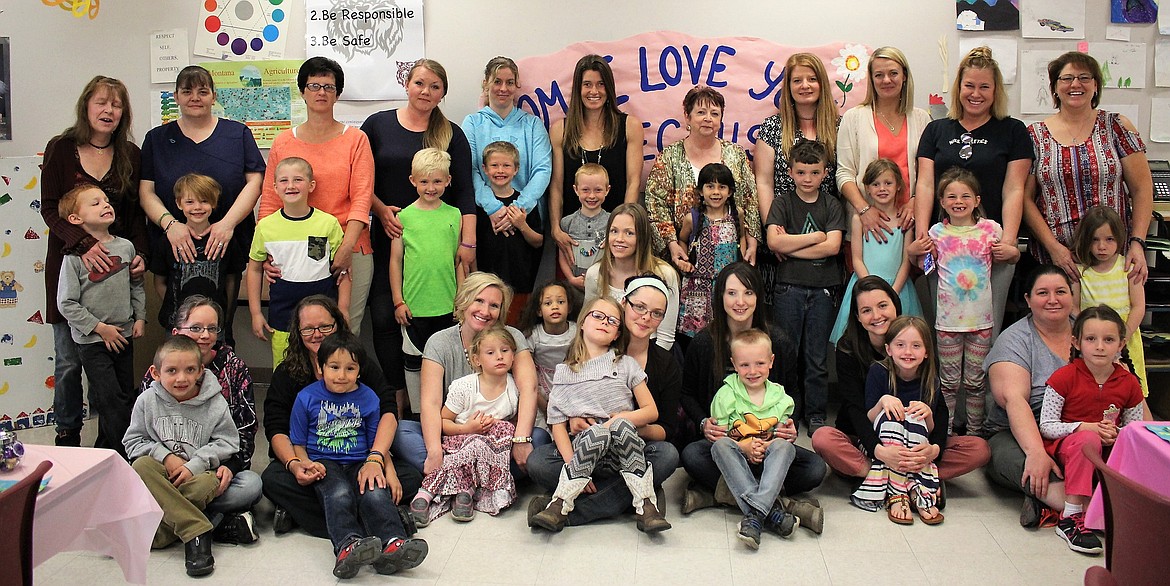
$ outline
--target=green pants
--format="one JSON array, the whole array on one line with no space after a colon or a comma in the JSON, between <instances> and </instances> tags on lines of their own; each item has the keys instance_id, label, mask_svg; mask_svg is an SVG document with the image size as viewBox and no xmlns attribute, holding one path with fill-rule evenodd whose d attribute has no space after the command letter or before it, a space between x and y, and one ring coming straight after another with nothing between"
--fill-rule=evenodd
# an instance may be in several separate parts
<instances>
[{"instance_id":1,"label":"green pants","mask_svg":"<svg viewBox=\"0 0 1170 586\"><path fill-rule=\"evenodd\" d=\"M152 543L152 548L164 548L178 539L185 543L214 528L202 511L215 497L219 482L213 471L209 471L195 475L178 487L174 486L168 478L165 466L160 462L149 456L145 456L135 459L132 466L144 483L163 511L163 517Z\"/></svg>"}]
</instances>

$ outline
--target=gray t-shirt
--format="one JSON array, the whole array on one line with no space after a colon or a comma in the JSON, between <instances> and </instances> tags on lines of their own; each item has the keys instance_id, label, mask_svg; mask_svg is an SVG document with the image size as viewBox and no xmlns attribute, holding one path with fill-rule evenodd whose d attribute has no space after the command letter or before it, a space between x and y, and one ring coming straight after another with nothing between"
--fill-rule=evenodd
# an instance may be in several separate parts
<instances>
[{"instance_id":1,"label":"gray t-shirt","mask_svg":"<svg viewBox=\"0 0 1170 586\"><path fill-rule=\"evenodd\" d=\"M119 327L124 337L131 339L133 322L146 319L146 298L142 277L131 279L129 266L137 254L132 243L124 238L116 237L105 245L114 266L110 271L103 273L92 272L85 268L80 256L72 255L64 256L60 273L57 297L58 308L69 324L73 340L79 344L102 343L101 336L93 331L100 322Z\"/></svg>"},{"instance_id":2,"label":"gray t-shirt","mask_svg":"<svg viewBox=\"0 0 1170 586\"><path fill-rule=\"evenodd\" d=\"M557 365L549 398L547 420L550 425L564 422L573 417L590 417L602 420L608 419L611 414L635 408L634 387L646 380L646 374L636 360L624 355L615 361L615 352L611 350L581 365L580 372L574 372L565 364Z\"/></svg>"},{"instance_id":3,"label":"gray t-shirt","mask_svg":"<svg viewBox=\"0 0 1170 586\"><path fill-rule=\"evenodd\" d=\"M1048 379L1058 369L1068 364L1066 360L1053 354L1034 327L1031 315L1006 328L999 336L984 361L984 371L989 371L991 366L999 362L1007 362L1015 364L1027 370L1030 374L1031 391L1029 397L1029 402L1035 419L1039 422L1039 416ZM993 433L1010 428L1006 410L992 399L989 403L985 429Z\"/></svg>"},{"instance_id":4,"label":"gray t-shirt","mask_svg":"<svg viewBox=\"0 0 1170 586\"><path fill-rule=\"evenodd\" d=\"M423 358L437 363L444 368L443 395L445 400L452 382L457 379L474 373L464 351L460 334L460 325L457 324L433 334L426 343L423 353ZM516 355L530 350L527 340L519 330L506 325L506 330L512 335L517 345Z\"/></svg>"},{"instance_id":5,"label":"gray t-shirt","mask_svg":"<svg viewBox=\"0 0 1170 586\"><path fill-rule=\"evenodd\" d=\"M606 239L606 229L611 213L602 209L595 217L587 217L579 210L561 219L560 228L574 240L578 242L578 246L574 248L574 258L573 277L582 276L591 265L599 258L599 254Z\"/></svg>"},{"instance_id":6,"label":"gray t-shirt","mask_svg":"<svg viewBox=\"0 0 1170 586\"><path fill-rule=\"evenodd\" d=\"M827 233L838 231L843 235L847 227L843 205L834 197L819 191L817 200L812 203L803 202L796 192L780 194L774 199L766 221L765 228L772 225L782 226L788 235L802 235L820 231ZM821 259L803 259L790 256L778 266L776 278L779 283L812 288L824 288L843 284L843 275L839 255L835 253Z\"/></svg>"}]
</instances>

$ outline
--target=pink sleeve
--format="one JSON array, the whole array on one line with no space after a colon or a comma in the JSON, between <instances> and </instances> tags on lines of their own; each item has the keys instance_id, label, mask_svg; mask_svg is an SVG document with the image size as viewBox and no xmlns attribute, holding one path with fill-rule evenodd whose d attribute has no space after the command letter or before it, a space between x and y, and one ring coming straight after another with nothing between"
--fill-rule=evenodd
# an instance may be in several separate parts
<instances>
[{"instance_id":1,"label":"pink sleeve","mask_svg":"<svg viewBox=\"0 0 1170 586\"><path fill-rule=\"evenodd\" d=\"M281 201L275 190L275 169L282 157L281 150L283 143L284 133L280 133L274 141L269 151L269 155L262 183L262 190L259 202L258 219L262 219L281 208Z\"/></svg>"}]
</instances>

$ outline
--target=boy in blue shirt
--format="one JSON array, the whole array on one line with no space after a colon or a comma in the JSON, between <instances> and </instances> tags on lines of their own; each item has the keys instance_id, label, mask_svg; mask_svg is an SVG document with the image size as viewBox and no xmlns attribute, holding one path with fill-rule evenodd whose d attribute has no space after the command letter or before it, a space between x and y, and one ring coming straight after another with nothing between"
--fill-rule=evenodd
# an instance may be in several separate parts
<instances>
[{"instance_id":1,"label":"boy in blue shirt","mask_svg":"<svg viewBox=\"0 0 1170 586\"><path fill-rule=\"evenodd\" d=\"M296 461L309 462L306 468L315 477L314 486L325 513L327 527L337 560L333 572L336 577L348 579L356 576L362 565L371 564L380 575L417 567L428 553L427 543L420 539L408 539L397 510L395 497L383 474L384 454L372 449L380 417L380 400L373 390L359 381L360 365L365 354L360 341L351 334L336 333L324 339L318 350L318 361L322 374L321 380L309 385L298 394L292 410L289 436L295 455L286 465Z\"/></svg>"}]
</instances>

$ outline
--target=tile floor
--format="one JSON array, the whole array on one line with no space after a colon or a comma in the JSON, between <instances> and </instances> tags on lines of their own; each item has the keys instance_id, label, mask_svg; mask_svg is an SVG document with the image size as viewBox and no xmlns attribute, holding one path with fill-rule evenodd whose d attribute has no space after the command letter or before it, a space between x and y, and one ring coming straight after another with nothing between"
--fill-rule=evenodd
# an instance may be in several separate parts
<instances>
[{"instance_id":1,"label":"tile floor","mask_svg":"<svg viewBox=\"0 0 1170 586\"><path fill-rule=\"evenodd\" d=\"M464 525L444 516L419 533L430 545L430 555L420 567L389 579L399 582L434 584L532 584L561 583L672 584L694 575L706 584L943 584L947 585L1080 584L1087 566L1104 564L1103 556L1094 558L1071 552L1051 529L1030 532L1017 525L1019 497L992 486L979 471L949 482L946 521L937 527L893 525L882 513L867 513L848 505L849 484L832 474L816 493L826 512L825 532L819 537L802 528L790 541L766 533L760 551L749 551L736 537L739 514L728 509L706 509L685 517L678 513L688 476L681 468L665 483L668 517L674 528L651 538L637 531L631 516L583 527L570 527L555 535L527 528L525 518L526 503L537 491L524 484L518 503L494 519L482 514ZM251 546L214 547L217 570L198 584L329 584L339 582L331 575L333 560L329 543L298 531L275 537L271 530L272 504L262 499L256 513L261 539ZM86 552L65 552L43 563L34 573L37 585L120 584L124 580L115 561ZM153 552L147 574L150 584L180 584L186 582L181 546ZM31 443L52 443L51 429L21 431L22 440ZM267 444L260 434L253 468L260 471L268 463ZM346 583L373 583L388 580L368 569ZM92 446L94 425L86 425L86 441Z\"/></svg>"}]
</instances>

